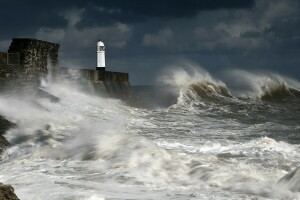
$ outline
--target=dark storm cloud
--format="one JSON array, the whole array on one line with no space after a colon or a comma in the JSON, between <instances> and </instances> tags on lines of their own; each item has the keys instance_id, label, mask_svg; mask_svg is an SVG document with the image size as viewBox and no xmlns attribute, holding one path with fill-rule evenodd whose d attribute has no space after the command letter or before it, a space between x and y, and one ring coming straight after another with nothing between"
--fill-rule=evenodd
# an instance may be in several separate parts
<instances>
[{"instance_id":1,"label":"dark storm cloud","mask_svg":"<svg viewBox=\"0 0 300 200\"><path fill-rule=\"evenodd\" d=\"M35 1L4 1L0 0L0 24L2 37L4 35L8 37L14 35L24 35L31 34L39 28L43 26L52 27L63 27L66 25L66 21L59 15L60 10L64 9L63 5L59 5L52 1Z\"/></svg>"},{"instance_id":2,"label":"dark storm cloud","mask_svg":"<svg viewBox=\"0 0 300 200\"><path fill-rule=\"evenodd\" d=\"M85 1L81 0L65 1L61 0L43 1L32 0L22 1L0 1L0 34L0 50L6 50L12 37L28 37L60 43L60 62L62 66L86 68L94 68L96 56L95 51L95 43L100 37L105 42L107 51L107 65L112 70L130 72L133 84L151 83L161 69L180 60L190 61L201 65L213 73L221 72L223 68L265 69L272 70L299 78L300 74L299 66L300 40L300 4L298 0L159 0L95 0Z\"/></svg>"},{"instance_id":3,"label":"dark storm cloud","mask_svg":"<svg viewBox=\"0 0 300 200\"><path fill-rule=\"evenodd\" d=\"M293 19L288 19L282 20L276 23L272 24L273 25L266 30L266 34L270 34L280 38L290 38L290 39L299 37L300 33L300 18L291 18Z\"/></svg>"},{"instance_id":4,"label":"dark storm cloud","mask_svg":"<svg viewBox=\"0 0 300 200\"><path fill-rule=\"evenodd\" d=\"M188 0L184 1L180 0L153 0L149 1L131 0L112 0L110 1L94 1L89 3L89 8L84 14L84 19L80 25L83 26L99 24L105 24L110 23L115 20L126 23L129 22L141 22L148 19L152 19L153 17L160 18L165 18L192 17L200 11L223 9L251 9L254 5L254 0L217 0L213 1L209 0Z\"/></svg>"},{"instance_id":5,"label":"dark storm cloud","mask_svg":"<svg viewBox=\"0 0 300 200\"><path fill-rule=\"evenodd\" d=\"M287 53L292 54L290 53L295 53L299 54L300 52L300 18L291 18L293 19L288 19L279 21L268 28L265 32L265 36L269 41L273 43L273 45L272 52L277 51L275 52Z\"/></svg>"},{"instance_id":6,"label":"dark storm cloud","mask_svg":"<svg viewBox=\"0 0 300 200\"><path fill-rule=\"evenodd\" d=\"M207 10L224 9L250 8L254 5L254 0L213 0L215 1L207 0L184 0L186 1L178 0L153 0L149 1L131 0L113 0L111 1L94 1L95 4L105 7L109 9L120 9L121 11L130 12L143 15L154 16L159 17L163 16L178 17L190 16L195 14L199 11Z\"/></svg>"},{"instance_id":7,"label":"dark storm cloud","mask_svg":"<svg viewBox=\"0 0 300 200\"><path fill-rule=\"evenodd\" d=\"M180 17L193 16L199 11L203 10L244 8L251 8L254 4L254 0L221 0L217 1L203 0L188 0L184 1L172 0L153 0L149 1L131 0L92 0L88 1L80 0L64 1L60 0L44 1L37 0L19 1L2 0L0 3L0 15L1 19L0 24L1 28L9 25L10 28L6 28L2 29L2 34L12 34L21 30L24 35L43 26L54 28L64 27L66 24L66 20L59 14L63 11L74 8L84 8L83 19L79 25L84 27L97 24L109 24L117 21L120 22L131 22L144 20L154 16L157 17Z\"/></svg>"}]
</instances>

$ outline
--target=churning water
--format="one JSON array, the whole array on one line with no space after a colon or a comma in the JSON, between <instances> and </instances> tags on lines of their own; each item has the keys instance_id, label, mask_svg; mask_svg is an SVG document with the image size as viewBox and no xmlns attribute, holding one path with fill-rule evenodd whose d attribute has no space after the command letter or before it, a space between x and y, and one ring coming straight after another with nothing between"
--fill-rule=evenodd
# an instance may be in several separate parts
<instances>
[{"instance_id":1,"label":"churning water","mask_svg":"<svg viewBox=\"0 0 300 200\"><path fill-rule=\"evenodd\" d=\"M297 168L300 164L300 103L299 82L273 74L258 74L242 71L232 71L230 79L242 87L232 87L232 91L222 82L214 79L204 70L191 70L175 69L162 78L177 98L174 104L164 108L137 108L129 106L119 100L97 97L85 93L72 83L64 82L48 85L45 90L61 99L55 103L43 98L33 97L29 95L4 95L0 97L0 114L18 125L5 134L11 145L3 154L0 166L0 182L12 185L21 200L85 199L224 199L300 199L300 173Z\"/></svg>"}]
</instances>

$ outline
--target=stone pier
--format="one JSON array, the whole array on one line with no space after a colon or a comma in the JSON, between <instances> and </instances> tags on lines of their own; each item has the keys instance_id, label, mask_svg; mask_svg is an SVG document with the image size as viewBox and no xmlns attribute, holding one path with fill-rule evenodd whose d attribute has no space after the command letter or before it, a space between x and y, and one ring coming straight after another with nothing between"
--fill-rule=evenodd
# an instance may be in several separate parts
<instances>
[{"instance_id":1,"label":"stone pier","mask_svg":"<svg viewBox=\"0 0 300 200\"><path fill-rule=\"evenodd\" d=\"M83 70L80 70L82 75L84 79L88 80L90 83L90 87L93 92L98 92L106 94L109 96L124 99L131 97L132 93L131 88L129 81L129 75L128 73L116 72L97 70L81 69Z\"/></svg>"}]
</instances>

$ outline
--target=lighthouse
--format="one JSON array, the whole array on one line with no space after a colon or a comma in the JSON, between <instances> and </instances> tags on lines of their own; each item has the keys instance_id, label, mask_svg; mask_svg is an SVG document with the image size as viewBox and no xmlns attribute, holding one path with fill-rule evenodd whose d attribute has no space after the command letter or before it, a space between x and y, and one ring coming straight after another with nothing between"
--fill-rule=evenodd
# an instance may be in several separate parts
<instances>
[{"instance_id":1,"label":"lighthouse","mask_svg":"<svg viewBox=\"0 0 300 200\"><path fill-rule=\"evenodd\" d=\"M95 69L100 70L105 70L105 48L104 44L100 39L97 44L97 68Z\"/></svg>"}]
</instances>

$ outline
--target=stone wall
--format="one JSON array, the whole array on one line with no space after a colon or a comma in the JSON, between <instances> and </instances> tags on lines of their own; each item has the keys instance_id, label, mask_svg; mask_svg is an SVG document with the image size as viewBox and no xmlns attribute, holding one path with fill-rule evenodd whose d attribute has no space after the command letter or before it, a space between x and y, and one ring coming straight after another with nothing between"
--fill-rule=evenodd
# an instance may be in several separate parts
<instances>
[{"instance_id":1,"label":"stone wall","mask_svg":"<svg viewBox=\"0 0 300 200\"><path fill-rule=\"evenodd\" d=\"M5 52L0 52L0 66L3 65L7 64L7 53Z\"/></svg>"},{"instance_id":2,"label":"stone wall","mask_svg":"<svg viewBox=\"0 0 300 200\"><path fill-rule=\"evenodd\" d=\"M0 90L4 91L8 89L21 89L25 87L34 88L38 87L42 78L46 77L48 72L47 67L47 62L51 62L51 66L57 66L58 60L58 54L59 44L52 43L44 41L34 39L22 38L14 38L9 48L8 53L0 52Z\"/></svg>"},{"instance_id":3,"label":"stone wall","mask_svg":"<svg viewBox=\"0 0 300 200\"><path fill-rule=\"evenodd\" d=\"M13 38L11 44L9 48L8 53L19 53L20 55L20 62L24 68L29 68L33 66L47 71L47 59L48 59L52 60L54 65L56 64L57 66L58 54L59 44L53 43L48 42L35 39L21 38Z\"/></svg>"}]
</instances>

